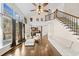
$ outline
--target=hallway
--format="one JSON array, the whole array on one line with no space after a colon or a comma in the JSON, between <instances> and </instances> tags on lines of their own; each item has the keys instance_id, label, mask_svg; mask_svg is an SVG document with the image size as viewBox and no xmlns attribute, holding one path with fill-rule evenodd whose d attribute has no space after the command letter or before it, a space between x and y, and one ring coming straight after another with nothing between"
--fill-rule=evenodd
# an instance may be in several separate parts
<instances>
[{"instance_id":1,"label":"hallway","mask_svg":"<svg viewBox=\"0 0 79 59\"><path fill-rule=\"evenodd\" d=\"M75 12L79 10L78 5L79 7L79 4L75 4L71 3L73 4L67 3L69 4L63 3L32 3L3 3L1 4L0 5L0 55L3 56L62 56L60 55L65 56L75 56L79 55L79 45L78 47L79 43L79 13L77 12Z\"/></svg>"},{"instance_id":2,"label":"hallway","mask_svg":"<svg viewBox=\"0 0 79 59\"><path fill-rule=\"evenodd\" d=\"M52 49L51 48L48 41L47 36L44 36L41 43L39 40L39 43L35 43L35 46L33 47L26 47L24 43L20 45L15 48L14 48L2 56L53 56L55 54L53 52L55 51ZM56 54L59 55L59 53Z\"/></svg>"}]
</instances>

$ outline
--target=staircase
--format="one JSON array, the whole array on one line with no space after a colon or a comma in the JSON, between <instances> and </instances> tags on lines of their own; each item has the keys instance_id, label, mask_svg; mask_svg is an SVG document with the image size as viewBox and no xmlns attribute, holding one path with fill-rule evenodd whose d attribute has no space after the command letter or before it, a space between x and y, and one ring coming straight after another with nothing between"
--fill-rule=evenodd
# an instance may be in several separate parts
<instances>
[{"instance_id":1,"label":"staircase","mask_svg":"<svg viewBox=\"0 0 79 59\"><path fill-rule=\"evenodd\" d=\"M79 22L79 17L74 16L62 11L56 10L54 13L50 14L51 18L49 20L49 15L46 15L46 21L49 22L50 26L49 24L49 31L50 33L48 35L48 39L50 42L57 50L61 55L67 55L65 56L70 55L79 55L79 45L78 47L79 43L79 25L78 20Z\"/></svg>"},{"instance_id":2,"label":"staircase","mask_svg":"<svg viewBox=\"0 0 79 59\"><path fill-rule=\"evenodd\" d=\"M79 22L78 24L79 17L74 16L65 12L63 12L58 10L56 12L58 13L56 15L57 17L61 22L62 23L66 26L64 27L68 27L66 28L71 30L68 31L73 32L74 32L73 35L79 35Z\"/></svg>"},{"instance_id":3,"label":"staircase","mask_svg":"<svg viewBox=\"0 0 79 59\"><path fill-rule=\"evenodd\" d=\"M69 14L65 12L61 11L57 9L56 10L56 11L50 14L45 16L45 20L48 21L56 19L60 20L60 24L61 23L65 25L64 28L65 26L67 30L68 29L70 32L74 32L73 35L79 35L79 17Z\"/></svg>"}]
</instances>

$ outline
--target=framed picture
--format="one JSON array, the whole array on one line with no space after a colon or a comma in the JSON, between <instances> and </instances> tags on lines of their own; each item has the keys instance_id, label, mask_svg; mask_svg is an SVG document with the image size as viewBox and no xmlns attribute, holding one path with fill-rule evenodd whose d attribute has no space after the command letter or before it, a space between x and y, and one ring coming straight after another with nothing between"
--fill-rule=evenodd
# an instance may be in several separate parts
<instances>
[{"instance_id":1,"label":"framed picture","mask_svg":"<svg viewBox=\"0 0 79 59\"><path fill-rule=\"evenodd\" d=\"M41 18L41 21L43 21L43 18Z\"/></svg>"},{"instance_id":2,"label":"framed picture","mask_svg":"<svg viewBox=\"0 0 79 59\"><path fill-rule=\"evenodd\" d=\"M34 21L33 20L33 18L30 18L30 22Z\"/></svg>"},{"instance_id":3,"label":"framed picture","mask_svg":"<svg viewBox=\"0 0 79 59\"><path fill-rule=\"evenodd\" d=\"M39 18L36 18L36 21L39 21Z\"/></svg>"}]
</instances>

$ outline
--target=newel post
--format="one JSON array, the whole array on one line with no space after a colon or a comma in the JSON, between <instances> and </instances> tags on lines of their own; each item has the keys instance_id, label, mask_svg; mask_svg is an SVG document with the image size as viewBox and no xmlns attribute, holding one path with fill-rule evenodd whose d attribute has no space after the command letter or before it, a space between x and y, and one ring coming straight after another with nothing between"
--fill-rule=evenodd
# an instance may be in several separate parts
<instances>
[{"instance_id":1,"label":"newel post","mask_svg":"<svg viewBox=\"0 0 79 59\"><path fill-rule=\"evenodd\" d=\"M55 14L55 18L57 18L57 15L58 9L56 9Z\"/></svg>"}]
</instances>

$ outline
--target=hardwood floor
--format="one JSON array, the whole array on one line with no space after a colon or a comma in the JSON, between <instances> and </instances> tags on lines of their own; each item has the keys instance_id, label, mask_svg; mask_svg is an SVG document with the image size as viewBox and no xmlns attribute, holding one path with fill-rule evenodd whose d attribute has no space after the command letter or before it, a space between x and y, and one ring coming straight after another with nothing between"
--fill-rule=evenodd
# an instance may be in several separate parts
<instances>
[{"instance_id":1,"label":"hardwood floor","mask_svg":"<svg viewBox=\"0 0 79 59\"><path fill-rule=\"evenodd\" d=\"M56 51L57 50L53 48L52 50L51 46L52 47L50 43L49 41L48 43L47 36L44 36L41 42L40 40L39 43L35 43L35 46L33 47L26 47L24 44L24 43L14 48L3 55L4 56L55 56L55 55L59 56L60 54ZM54 53L55 52L57 53Z\"/></svg>"}]
</instances>

